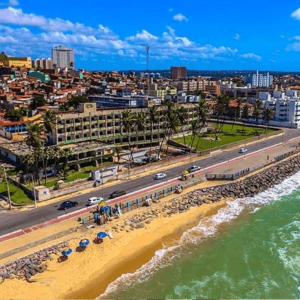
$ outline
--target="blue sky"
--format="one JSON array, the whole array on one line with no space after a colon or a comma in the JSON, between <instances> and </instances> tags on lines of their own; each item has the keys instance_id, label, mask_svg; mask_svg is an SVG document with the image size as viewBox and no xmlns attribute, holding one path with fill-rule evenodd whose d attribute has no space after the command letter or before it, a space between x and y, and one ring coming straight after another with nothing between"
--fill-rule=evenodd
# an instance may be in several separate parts
<instances>
[{"instance_id":1,"label":"blue sky","mask_svg":"<svg viewBox=\"0 0 300 300\"><path fill-rule=\"evenodd\" d=\"M146 69L145 46L150 44L150 69L167 69L173 65L182 65L194 70L247 69L289 71L299 71L300 45L300 1L291 0L284 2L276 0L228 1L221 0L207 1L198 0L172 1L161 0L143 1L133 0L129 1L63 0L40 1L34 0L0 0L0 50L12 55L39 58L51 56L51 46L64 45L74 48L77 68L94 70Z\"/></svg>"}]
</instances>

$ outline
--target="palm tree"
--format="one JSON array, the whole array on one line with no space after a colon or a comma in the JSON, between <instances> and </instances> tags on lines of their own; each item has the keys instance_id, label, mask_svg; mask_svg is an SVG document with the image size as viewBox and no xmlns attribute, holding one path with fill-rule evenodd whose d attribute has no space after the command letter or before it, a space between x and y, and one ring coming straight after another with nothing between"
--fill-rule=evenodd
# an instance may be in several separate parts
<instances>
[{"instance_id":1,"label":"palm tree","mask_svg":"<svg viewBox=\"0 0 300 300\"><path fill-rule=\"evenodd\" d=\"M27 136L24 140L26 144L34 149L40 149L43 141L44 141L44 134L45 130L44 126L34 123L35 124L31 124L27 125L26 130L27 128Z\"/></svg>"},{"instance_id":2,"label":"palm tree","mask_svg":"<svg viewBox=\"0 0 300 300\"><path fill-rule=\"evenodd\" d=\"M54 157L55 151L53 148L46 147L42 147L41 150L41 154L43 165L44 174L45 178L45 184L47 184L47 170L48 164L50 159Z\"/></svg>"},{"instance_id":3,"label":"palm tree","mask_svg":"<svg viewBox=\"0 0 300 300\"><path fill-rule=\"evenodd\" d=\"M256 100L254 106L254 113L253 113L256 118L256 124L258 121L258 119L260 115L261 105L262 107L262 101L258 100Z\"/></svg>"},{"instance_id":4,"label":"palm tree","mask_svg":"<svg viewBox=\"0 0 300 300\"><path fill-rule=\"evenodd\" d=\"M138 112L134 120L134 124L136 131L136 138L137 148L138 146L138 141L139 133L140 131L144 131L147 125L146 126L146 121L147 117L145 113L141 111L142 112Z\"/></svg>"},{"instance_id":5,"label":"palm tree","mask_svg":"<svg viewBox=\"0 0 300 300\"><path fill-rule=\"evenodd\" d=\"M47 110L42 116L42 117L44 124L45 129L47 134L49 135L55 128L56 124L56 117L54 113L50 110Z\"/></svg>"},{"instance_id":6,"label":"palm tree","mask_svg":"<svg viewBox=\"0 0 300 300\"><path fill-rule=\"evenodd\" d=\"M199 125L197 121L192 121L191 126L192 135L191 142L189 146L190 148L190 153L192 150L195 138L198 133L199 127Z\"/></svg>"},{"instance_id":7,"label":"palm tree","mask_svg":"<svg viewBox=\"0 0 300 300\"><path fill-rule=\"evenodd\" d=\"M238 96L237 103L237 112L236 116L239 120L240 119L241 113L241 106L243 102L241 98L239 97Z\"/></svg>"},{"instance_id":8,"label":"palm tree","mask_svg":"<svg viewBox=\"0 0 300 300\"><path fill-rule=\"evenodd\" d=\"M178 117L176 113L171 112L167 119L167 127L166 134L168 138L168 140L170 140L173 134L178 132L178 128L180 125L180 123ZM167 151L168 153L168 149L169 145L167 142Z\"/></svg>"},{"instance_id":9,"label":"palm tree","mask_svg":"<svg viewBox=\"0 0 300 300\"><path fill-rule=\"evenodd\" d=\"M125 109L122 113L122 118L121 123L123 128L125 129L129 147L131 159L133 159L133 150L131 144L131 133L134 127L134 116L131 110L127 109Z\"/></svg>"},{"instance_id":10,"label":"palm tree","mask_svg":"<svg viewBox=\"0 0 300 300\"><path fill-rule=\"evenodd\" d=\"M119 172L120 159L121 161L122 148L120 146L116 146L114 151L117 157L118 165L118 170Z\"/></svg>"},{"instance_id":11,"label":"palm tree","mask_svg":"<svg viewBox=\"0 0 300 300\"><path fill-rule=\"evenodd\" d=\"M196 149L198 149L198 147L200 140L200 136L202 128L204 127L207 121L207 119L209 115L209 111L208 106L205 100L206 99L201 99L196 105L198 119L199 125L198 127L199 131L197 145L196 144Z\"/></svg>"},{"instance_id":12,"label":"palm tree","mask_svg":"<svg viewBox=\"0 0 300 300\"><path fill-rule=\"evenodd\" d=\"M156 105L152 105L154 106L149 107L147 112L149 121L150 121L151 140L150 147L150 154L151 152L153 137L153 128L154 124L158 124L159 122L159 116L158 109ZM158 135L160 135L159 133Z\"/></svg>"},{"instance_id":13,"label":"palm tree","mask_svg":"<svg viewBox=\"0 0 300 300\"><path fill-rule=\"evenodd\" d=\"M62 154L60 149L58 147L54 147L53 150L53 154L54 162L55 160L54 166L57 172L59 172L59 161L61 157L61 153Z\"/></svg>"},{"instance_id":14,"label":"palm tree","mask_svg":"<svg viewBox=\"0 0 300 300\"><path fill-rule=\"evenodd\" d=\"M177 111L176 110L177 115L181 128L182 136L183 134L184 145L186 145L186 141L184 131L184 127L186 124L188 119L188 115L187 110L185 107L181 106L180 106Z\"/></svg>"},{"instance_id":15,"label":"palm tree","mask_svg":"<svg viewBox=\"0 0 300 300\"><path fill-rule=\"evenodd\" d=\"M265 133L267 133L267 128L270 120L273 116L274 112L272 109L268 108L264 111L264 117L266 120L266 128Z\"/></svg>"}]
</instances>

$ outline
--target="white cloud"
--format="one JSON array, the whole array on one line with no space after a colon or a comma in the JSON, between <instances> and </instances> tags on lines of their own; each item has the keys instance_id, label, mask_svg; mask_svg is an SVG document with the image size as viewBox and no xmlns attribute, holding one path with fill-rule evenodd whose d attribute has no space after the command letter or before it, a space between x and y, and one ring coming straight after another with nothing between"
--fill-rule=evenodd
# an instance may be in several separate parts
<instances>
[{"instance_id":1,"label":"white cloud","mask_svg":"<svg viewBox=\"0 0 300 300\"><path fill-rule=\"evenodd\" d=\"M297 20L300 20L300 8L299 8L291 14L291 17Z\"/></svg>"},{"instance_id":2,"label":"white cloud","mask_svg":"<svg viewBox=\"0 0 300 300\"><path fill-rule=\"evenodd\" d=\"M157 40L158 38L158 37L153 35L147 31L146 30L142 30L142 31L140 34L139 31L136 35L132 36L131 36L127 38L126 39L130 41L138 41L136 40L144 41Z\"/></svg>"},{"instance_id":3,"label":"white cloud","mask_svg":"<svg viewBox=\"0 0 300 300\"><path fill-rule=\"evenodd\" d=\"M281 35L280 38L284 39L286 37L283 35Z\"/></svg>"},{"instance_id":4,"label":"white cloud","mask_svg":"<svg viewBox=\"0 0 300 300\"><path fill-rule=\"evenodd\" d=\"M181 13L179 13L173 16L173 18L174 20L182 22L180 21L188 21L188 18Z\"/></svg>"},{"instance_id":5,"label":"white cloud","mask_svg":"<svg viewBox=\"0 0 300 300\"><path fill-rule=\"evenodd\" d=\"M243 53L245 54L241 54L240 57L242 58L249 59L262 60L262 57L256 54L252 53Z\"/></svg>"},{"instance_id":6,"label":"white cloud","mask_svg":"<svg viewBox=\"0 0 300 300\"><path fill-rule=\"evenodd\" d=\"M9 0L9 5L14 6L18 6L19 4L18 0Z\"/></svg>"},{"instance_id":7,"label":"white cloud","mask_svg":"<svg viewBox=\"0 0 300 300\"><path fill-rule=\"evenodd\" d=\"M174 8L169 8L168 10L169 12L173 12Z\"/></svg>"},{"instance_id":8,"label":"white cloud","mask_svg":"<svg viewBox=\"0 0 300 300\"><path fill-rule=\"evenodd\" d=\"M240 36L237 32L236 35L234 37L235 40L239 40L240 38Z\"/></svg>"},{"instance_id":9,"label":"white cloud","mask_svg":"<svg viewBox=\"0 0 300 300\"><path fill-rule=\"evenodd\" d=\"M176 59L181 60L183 59L192 62L198 59L205 61L214 60L231 60L238 56L238 50L224 45L219 47L209 44L200 44L190 39L186 36L178 36L172 27L167 26L166 30L159 35L155 35L146 30L139 31L135 34L122 39L108 28L101 24L96 27L91 27L84 24L72 22L68 20L46 18L43 16L25 13L20 9L10 7L5 9L0 9L0 39L1 49L8 54L14 55L38 57L49 56L52 46L63 45L74 48L77 59L86 59L99 58L99 54L104 57L113 59L117 56L121 56L124 59L139 60L145 64L145 45L150 44L150 53L151 59L161 60ZM260 57L252 53L253 54L242 54L244 58L256 58ZM39 30L34 30L34 28L39 28Z\"/></svg>"}]
</instances>

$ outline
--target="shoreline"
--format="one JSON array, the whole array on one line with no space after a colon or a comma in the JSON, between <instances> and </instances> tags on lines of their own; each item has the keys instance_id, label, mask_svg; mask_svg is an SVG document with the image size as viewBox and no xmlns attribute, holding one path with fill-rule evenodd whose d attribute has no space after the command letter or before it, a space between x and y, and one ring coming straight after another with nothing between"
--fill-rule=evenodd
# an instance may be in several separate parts
<instances>
[{"instance_id":1,"label":"shoreline","mask_svg":"<svg viewBox=\"0 0 300 300\"><path fill-rule=\"evenodd\" d=\"M149 207L142 207L138 210L134 210L125 214L120 218L101 227L101 231L113 231L114 239L106 238L100 246L93 243L82 253L73 252L69 259L61 264L57 263L57 259L50 261L46 272L35 275L31 283L19 279L5 280L0 286L0 294L2 298L17 299L93 299L103 294L108 285L123 274L134 272L153 257L156 250L162 249L166 245L177 242L184 231L197 225L204 217L214 215L222 207L226 206L226 202L237 198L253 196L279 183L299 171L300 165L300 155L296 155L272 166L259 170L256 174L252 174L241 180L223 184L219 182L208 182L186 189L183 194L179 195L174 194L162 199L159 203ZM80 234L68 243L72 249L77 248L80 238L88 238L92 240L100 229L95 227ZM142 227L135 226L131 229L128 224L127 230L122 224L127 220L140 218L150 214L151 222L146 221ZM181 199L191 199L190 205L182 205ZM171 214L163 213L165 205L169 205ZM207 200L198 200L202 198Z\"/></svg>"},{"instance_id":2,"label":"shoreline","mask_svg":"<svg viewBox=\"0 0 300 300\"><path fill-rule=\"evenodd\" d=\"M59 264L56 257L49 263L47 272L36 274L32 279L32 283L22 280L17 279L5 280L0 286L0 292L1 298L18 299L94 299L104 293L108 285L125 273L134 272L153 257L156 251L177 242L184 231L197 225L202 218L215 214L220 208L226 206L226 199L218 202L194 207L180 214L174 214L169 217L158 217L153 219L151 223L144 228L128 232L124 231L118 233L114 233L115 239L106 238L101 245L96 245L92 242L83 253L73 252L67 261ZM69 242L71 248L75 249L80 239L84 237L93 238L99 229L95 228L94 230L81 235ZM112 225L105 224L106 229L102 227L103 231L109 231ZM129 214L134 215L137 211L131 211L125 215L127 219ZM167 199L157 205L162 205L170 199ZM124 222L122 218L115 221ZM173 199L174 195L168 197Z\"/></svg>"}]
</instances>

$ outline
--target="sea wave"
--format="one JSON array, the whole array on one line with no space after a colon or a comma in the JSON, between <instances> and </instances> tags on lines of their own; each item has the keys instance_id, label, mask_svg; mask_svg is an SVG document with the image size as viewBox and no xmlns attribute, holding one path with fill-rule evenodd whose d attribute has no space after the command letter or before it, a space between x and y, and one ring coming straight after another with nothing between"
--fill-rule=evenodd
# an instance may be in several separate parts
<instances>
[{"instance_id":1,"label":"sea wave","mask_svg":"<svg viewBox=\"0 0 300 300\"><path fill-rule=\"evenodd\" d=\"M228 201L226 207L220 209L215 215L202 219L197 226L184 232L178 243L178 245L156 251L151 260L133 273L128 273L122 275L108 286L105 292L96 299L108 298L108 295L117 291L121 285L123 287L130 286L144 281L159 269L168 266L176 259L180 258L180 248L188 245L200 243L204 239L215 235L218 231L219 224L229 222L235 219L241 214L243 210L248 209L254 213L258 211L262 206L266 205L272 201L280 200L282 196L291 194L295 190L300 188L300 171L294 175L286 179L281 183L253 197L239 198L233 201ZM284 249L279 249L279 257L287 263L289 263L286 258ZM292 232L297 235L298 239L298 234Z\"/></svg>"}]
</instances>

